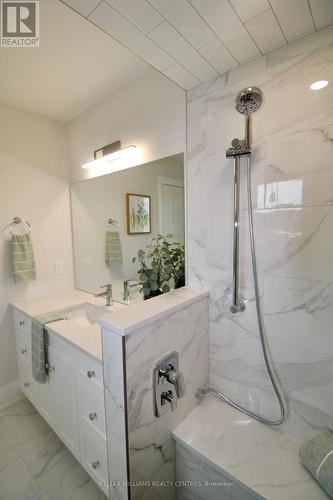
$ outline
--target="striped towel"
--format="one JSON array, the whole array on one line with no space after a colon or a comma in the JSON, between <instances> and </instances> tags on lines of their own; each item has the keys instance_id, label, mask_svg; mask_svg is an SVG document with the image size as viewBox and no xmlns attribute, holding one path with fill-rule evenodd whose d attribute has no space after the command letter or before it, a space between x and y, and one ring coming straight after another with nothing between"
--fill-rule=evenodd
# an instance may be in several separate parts
<instances>
[{"instance_id":1,"label":"striped towel","mask_svg":"<svg viewBox=\"0 0 333 500\"><path fill-rule=\"evenodd\" d=\"M106 231L105 250L105 263L110 267L122 264L122 253L120 239L119 235L119 231L110 231Z\"/></svg>"},{"instance_id":2,"label":"striped towel","mask_svg":"<svg viewBox=\"0 0 333 500\"><path fill-rule=\"evenodd\" d=\"M28 282L36 279L35 262L34 258L32 242L30 233L22 235L12 234L11 243L11 253L14 283Z\"/></svg>"},{"instance_id":3,"label":"striped towel","mask_svg":"<svg viewBox=\"0 0 333 500\"><path fill-rule=\"evenodd\" d=\"M32 356L32 377L38 382L42 384L46 383L48 372L48 363L47 340L47 334L45 326L48 323L65 319L65 313L62 311L56 311L38 316L32 319L31 356Z\"/></svg>"}]
</instances>

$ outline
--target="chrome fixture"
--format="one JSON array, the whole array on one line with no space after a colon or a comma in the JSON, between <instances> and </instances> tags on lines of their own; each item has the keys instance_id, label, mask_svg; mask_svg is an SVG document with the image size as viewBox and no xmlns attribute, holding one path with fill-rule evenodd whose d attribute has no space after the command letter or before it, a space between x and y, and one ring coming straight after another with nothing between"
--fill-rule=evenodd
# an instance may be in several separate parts
<instances>
[{"instance_id":1,"label":"chrome fixture","mask_svg":"<svg viewBox=\"0 0 333 500\"><path fill-rule=\"evenodd\" d=\"M178 398L182 397L183 393L181 378L180 374L178 370L175 370L175 364L169 363L167 363L159 368L159 376L164 383L168 382L174 385L175 390L177 397Z\"/></svg>"},{"instance_id":2,"label":"chrome fixture","mask_svg":"<svg viewBox=\"0 0 333 500\"><path fill-rule=\"evenodd\" d=\"M245 116L245 145L247 148L251 147L252 139L251 120L250 115L255 112L261 107L263 99L263 95L261 91L258 87L247 87L239 92L236 98L235 103L235 107L237 111Z\"/></svg>"},{"instance_id":3,"label":"chrome fixture","mask_svg":"<svg viewBox=\"0 0 333 500\"><path fill-rule=\"evenodd\" d=\"M286 410L281 390L272 368L269 356L264 324L261 307L257 268L253 219L252 204L250 159L252 152L251 147L252 143L251 132L251 114L258 110L262 104L263 96L261 90L256 87L249 87L242 90L237 96L235 102L235 107L237 111L245 116L245 140L233 139L231 146L226 152L226 158L234 158L234 231L233 254L233 289L232 304L229 310L235 314L245 310L245 300L239 295L239 249L240 205L240 159L243 155L246 159L247 187L248 217L249 222L251 257L255 296L256 310L261 344L266 368L280 407L280 417L275 420L270 420L262 417L246 409L235 403L223 393L213 388L200 389L197 393L198 398L207 393L212 393L233 407L241 411L251 417L263 423L271 425L280 425L285 420Z\"/></svg>"},{"instance_id":4,"label":"chrome fixture","mask_svg":"<svg viewBox=\"0 0 333 500\"><path fill-rule=\"evenodd\" d=\"M235 107L237 111L245 116L245 139L243 140L236 138L232 140L231 146L226 152L226 158L234 158L234 225L233 248L233 298L230 310L233 314L246 310L245 302L239 294L239 238L240 216L240 157L244 156L248 158L252 154L251 145L251 114L258 110L262 104L263 96L261 90L257 87L249 87L242 90L237 96L235 102Z\"/></svg>"},{"instance_id":5,"label":"chrome fixture","mask_svg":"<svg viewBox=\"0 0 333 500\"><path fill-rule=\"evenodd\" d=\"M111 217L107 219L106 230L111 232L114 227L119 231L119 222L117 220L113 219Z\"/></svg>"},{"instance_id":6,"label":"chrome fixture","mask_svg":"<svg viewBox=\"0 0 333 500\"><path fill-rule=\"evenodd\" d=\"M112 284L107 284L102 286L101 287L101 288L105 288L105 292L102 292L93 296L97 297L106 297L106 306L108 306L108 307L113 305L112 292Z\"/></svg>"},{"instance_id":7,"label":"chrome fixture","mask_svg":"<svg viewBox=\"0 0 333 500\"><path fill-rule=\"evenodd\" d=\"M177 406L177 400L182 397L184 393L182 379L179 371L178 358L178 353L174 351L170 353L155 364L153 371L153 388L154 394L153 398L154 404L154 416L159 417L171 409L172 412L176 410Z\"/></svg>"},{"instance_id":8,"label":"chrome fixture","mask_svg":"<svg viewBox=\"0 0 333 500\"><path fill-rule=\"evenodd\" d=\"M12 222L5 226L2 230L3 231L5 231L7 228L13 235L13 229L18 225L23 224L27 225L28 229L28 233L32 232L31 231L31 225L27 220L22 218L23 217L15 216L12 221Z\"/></svg>"},{"instance_id":9,"label":"chrome fixture","mask_svg":"<svg viewBox=\"0 0 333 500\"><path fill-rule=\"evenodd\" d=\"M130 299L130 289L138 286L138 282L135 280L133 279L123 280L123 300L125 301L129 301Z\"/></svg>"}]
</instances>

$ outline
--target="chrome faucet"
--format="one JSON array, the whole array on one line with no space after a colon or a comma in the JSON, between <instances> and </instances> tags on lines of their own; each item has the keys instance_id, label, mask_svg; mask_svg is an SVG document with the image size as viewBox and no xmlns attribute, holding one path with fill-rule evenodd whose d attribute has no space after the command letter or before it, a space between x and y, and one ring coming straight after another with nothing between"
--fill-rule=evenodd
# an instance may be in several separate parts
<instances>
[{"instance_id":1,"label":"chrome faucet","mask_svg":"<svg viewBox=\"0 0 333 500\"><path fill-rule=\"evenodd\" d=\"M138 284L136 280L133 279L123 280L123 300L125 301L129 301L130 297L130 289L138 286Z\"/></svg>"},{"instance_id":2,"label":"chrome faucet","mask_svg":"<svg viewBox=\"0 0 333 500\"><path fill-rule=\"evenodd\" d=\"M95 297L106 297L106 306L111 306L113 305L112 292L112 284L108 284L101 286L101 288L105 288L105 291L98 294L95 294Z\"/></svg>"},{"instance_id":3,"label":"chrome faucet","mask_svg":"<svg viewBox=\"0 0 333 500\"><path fill-rule=\"evenodd\" d=\"M159 368L159 377L166 382L168 382L174 386L177 397L178 398L182 397L184 392L183 389L182 382L180 374L174 367L172 364L167 364Z\"/></svg>"}]
</instances>

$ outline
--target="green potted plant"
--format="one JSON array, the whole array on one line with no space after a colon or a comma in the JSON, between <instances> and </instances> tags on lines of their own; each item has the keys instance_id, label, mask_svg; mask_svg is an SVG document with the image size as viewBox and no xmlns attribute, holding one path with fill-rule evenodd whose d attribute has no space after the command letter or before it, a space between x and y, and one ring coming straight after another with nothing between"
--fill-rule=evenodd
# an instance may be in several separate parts
<instances>
[{"instance_id":1,"label":"green potted plant","mask_svg":"<svg viewBox=\"0 0 333 500\"><path fill-rule=\"evenodd\" d=\"M138 272L140 280L142 286L140 290L144 295L145 299L153 297L170 291L170 283L173 279L175 289L185 285L185 256L184 247L181 243L171 242L172 235L169 234L165 236L159 235L156 238L152 238L152 243L146 247L147 250L140 249L136 257L132 259L133 263L138 262L139 266Z\"/></svg>"}]
</instances>

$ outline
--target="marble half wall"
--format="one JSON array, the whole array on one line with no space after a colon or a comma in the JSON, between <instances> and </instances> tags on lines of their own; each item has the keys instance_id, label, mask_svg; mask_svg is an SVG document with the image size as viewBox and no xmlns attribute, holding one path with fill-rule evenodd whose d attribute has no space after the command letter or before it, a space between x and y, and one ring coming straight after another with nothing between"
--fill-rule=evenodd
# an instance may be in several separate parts
<instances>
[{"instance_id":1,"label":"marble half wall","mask_svg":"<svg viewBox=\"0 0 333 500\"><path fill-rule=\"evenodd\" d=\"M313 428L332 427L333 405L333 232L333 31L330 27L244 65L188 93L188 126L187 179L188 201L188 279L190 286L209 288L209 361L210 385L230 396L238 403L269 418L277 418L279 409L264 364L257 326L249 245L245 169L242 165L241 238L240 260L241 274L241 292L248 301L246 311L235 316L229 312L232 288L233 160L225 158L225 151L234 137L243 138L244 118L234 108L235 96L246 86L260 86L264 96L263 106L253 116L252 194L261 297L271 357L288 404L288 417L283 429L302 438ZM330 85L319 91L310 90L310 84L318 80L328 80Z\"/></svg>"},{"instance_id":2,"label":"marble half wall","mask_svg":"<svg viewBox=\"0 0 333 500\"><path fill-rule=\"evenodd\" d=\"M198 389L207 385L208 381L208 292L185 287L170 293L133 306L124 312L110 314L110 320L103 320L102 329L108 453L109 462L110 498L122 500L160 500L176 500L175 486L167 481L174 482L176 477L176 452L172 432L199 402L195 395ZM179 358L179 370L182 375L185 394L178 401L177 409L173 412L169 411L158 418L154 416L153 382L153 371L154 365L172 351L177 351ZM126 481L130 481L130 489L126 487Z\"/></svg>"}]
</instances>

